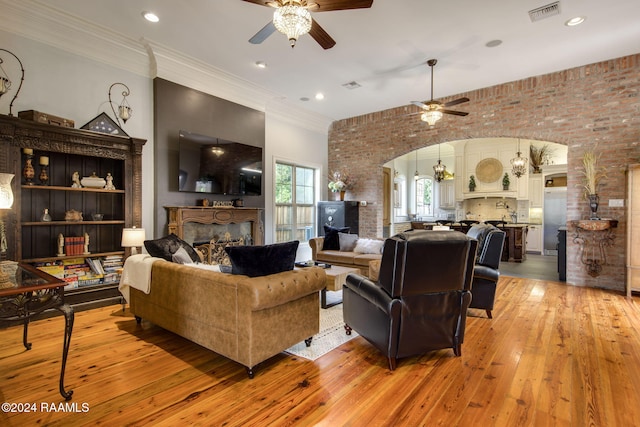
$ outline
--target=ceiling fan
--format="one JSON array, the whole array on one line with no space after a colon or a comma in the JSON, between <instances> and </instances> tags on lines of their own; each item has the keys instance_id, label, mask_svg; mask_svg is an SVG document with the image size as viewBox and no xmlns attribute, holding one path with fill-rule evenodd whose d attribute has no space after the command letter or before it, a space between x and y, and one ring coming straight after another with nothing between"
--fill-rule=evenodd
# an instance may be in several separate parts
<instances>
[{"instance_id":1,"label":"ceiling fan","mask_svg":"<svg viewBox=\"0 0 640 427\"><path fill-rule=\"evenodd\" d=\"M426 102L414 101L410 102L424 110L421 114L421 120L427 122L430 126L434 126L436 122L442 118L443 114L448 114L462 116L468 115L468 113L464 112L446 109L446 108L467 102L470 100L468 98L464 97L445 103L433 100L433 67L437 64L437 59L431 59L426 62L431 68L431 100Z\"/></svg>"},{"instance_id":2,"label":"ceiling fan","mask_svg":"<svg viewBox=\"0 0 640 427\"><path fill-rule=\"evenodd\" d=\"M276 30L280 31L288 37L291 47L293 48L299 36L307 33L326 50L332 48L336 43L326 31L310 16L309 9L318 12L366 8L371 8L373 0L317 0L313 2L305 0L242 0L247 2L275 8L273 20L266 25L248 40L253 44L260 44Z\"/></svg>"}]
</instances>

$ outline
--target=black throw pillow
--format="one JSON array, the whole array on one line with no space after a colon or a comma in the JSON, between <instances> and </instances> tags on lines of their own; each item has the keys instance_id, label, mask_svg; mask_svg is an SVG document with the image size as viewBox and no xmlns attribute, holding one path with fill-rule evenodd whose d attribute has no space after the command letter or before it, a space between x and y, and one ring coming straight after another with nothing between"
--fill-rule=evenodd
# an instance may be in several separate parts
<instances>
[{"instance_id":1,"label":"black throw pillow","mask_svg":"<svg viewBox=\"0 0 640 427\"><path fill-rule=\"evenodd\" d=\"M169 235L155 240L145 240L144 245L150 256L162 258L168 261L172 261L173 254L178 251L180 247L184 248L187 253L194 263L195 262L201 261L194 248L174 234Z\"/></svg>"},{"instance_id":2,"label":"black throw pillow","mask_svg":"<svg viewBox=\"0 0 640 427\"><path fill-rule=\"evenodd\" d=\"M231 262L232 268L232 274L246 275L250 277L256 277L279 273L280 272L293 270L299 241L294 241L261 246L229 246L225 248Z\"/></svg>"},{"instance_id":3,"label":"black throw pillow","mask_svg":"<svg viewBox=\"0 0 640 427\"><path fill-rule=\"evenodd\" d=\"M335 228L324 224L324 230L325 232L323 245L322 250L340 250L339 237L339 233L349 233L350 227Z\"/></svg>"}]
</instances>

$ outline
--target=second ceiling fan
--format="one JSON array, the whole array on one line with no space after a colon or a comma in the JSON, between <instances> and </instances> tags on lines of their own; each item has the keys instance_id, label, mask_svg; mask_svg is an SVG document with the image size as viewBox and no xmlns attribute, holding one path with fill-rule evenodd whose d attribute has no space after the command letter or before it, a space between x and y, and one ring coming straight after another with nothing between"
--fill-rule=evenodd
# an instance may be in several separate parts
<instances>
[{"instance_id":1,"label":"second ceiling fan","mask_svg":"<svg viewBox=\"0 0 640 427\"><path fill-rule=\"evenodd\" d=\"M317 12L367 8L371 7L373 0L317 0L313 1L301 0L242 0L247 2L275 8L273 19L253 36L248 41L253 44L260 44L274 32L278 30L288 37L291 47L294 47L298 37L308 32L313 39L325 49L331 49L336 43L332 38L311 16L309 10Z\"/></svg>"},{"instance_id":2,"label":"second ceiling fan","mask_svg":"<svg viewBox=\"0 0 640 427\"><path fill-rule=\"evenodd\" d=\"M423 109L421 116L421 120L427 122L430 126L434 126L436 122L442 118L443 114L448 114L452 115L465 116L469 114L466 112L446 109L449 107L464 103L469 101L469 98L464 97L445 103L433 100L433 67L437 64L437 59L431 59L426 62L431 69L431 98L428 102L412 101L411 103Z\"/></svg>"}]
</instances>

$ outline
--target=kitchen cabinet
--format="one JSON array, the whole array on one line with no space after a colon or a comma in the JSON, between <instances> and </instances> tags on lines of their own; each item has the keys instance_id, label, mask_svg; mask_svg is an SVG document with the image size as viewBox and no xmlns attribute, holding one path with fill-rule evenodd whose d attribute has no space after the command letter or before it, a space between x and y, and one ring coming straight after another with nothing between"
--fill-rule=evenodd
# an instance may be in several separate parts
<instances>
[{"instance_id":1,"label":"kitchen cabinet","mask_svg":"<svg viewBox=\"0 0 640 427\"><path fill-rule=\"evenodd\" d=\"M526 248L527 252L538 253L542 252L542 225L533 224L528 226L526 241Z\"/></svg>"},{"instance_id":2,"label":"kitchen cabinet","mask_svg":"<svg viewBox=\"0 0 640 427\"><path fill-rule=\"evenodd\" d=\"M543 178L542 174L529 174L529 192L530 208L543 208L543 199L544 195L543 190Z\"/></svg>"},{"instance_id":3,"label":"kitchen cabinet","mask_svg":"<svg viewBox=\"0 0 640 427\"><path fill-rule=\"evenodd\" d=\"M439 183L439 207L442 209L451 209L455 208L455 180L444 180Z\"/></svg>"}]
</instances>

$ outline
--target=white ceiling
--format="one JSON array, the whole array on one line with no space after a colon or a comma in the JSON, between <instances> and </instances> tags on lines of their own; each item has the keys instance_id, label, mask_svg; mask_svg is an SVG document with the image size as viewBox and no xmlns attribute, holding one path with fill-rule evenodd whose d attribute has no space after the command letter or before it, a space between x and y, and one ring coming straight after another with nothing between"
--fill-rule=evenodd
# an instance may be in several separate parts
<instances>
[{"instance_id":1,"label":"white ceiling","mask_svg":"<svg viewBox=\"0 0 640 427\"><path fill-rule=\"evenodd\" d=\"M332 119L340 119L409 104L413 100L430 99L428 58L439 59L435 68L434 99L450 96L481 88L640 52L640 0L560 0L560 15L532 23L527 11L548 4L550 0L375 0L370 9L313 13L314 19L338 42L332 49L324 50L308 35L302 36L294 49L290 48L285 36L276 32L260 45L249 44L247 40L271 20L273 9L238 0L48 0L48 5L136 40L144 39L167 46L282 96L291 104ZM152 25L140 16L143 10L154 11L160 18L160 22ZM586 16L586 21L578 27L566 27L563 22L577 15ZM341 86L352 80L363 86L351 91ZM498 47L489 48L484 45L495 38L503 41ZM255 61L266 61L268 69L258 69ZM325 100L314 100L316 92L324 92ZM464 110L464 103L452 109Z\"/></svg>"}]
</instances>

